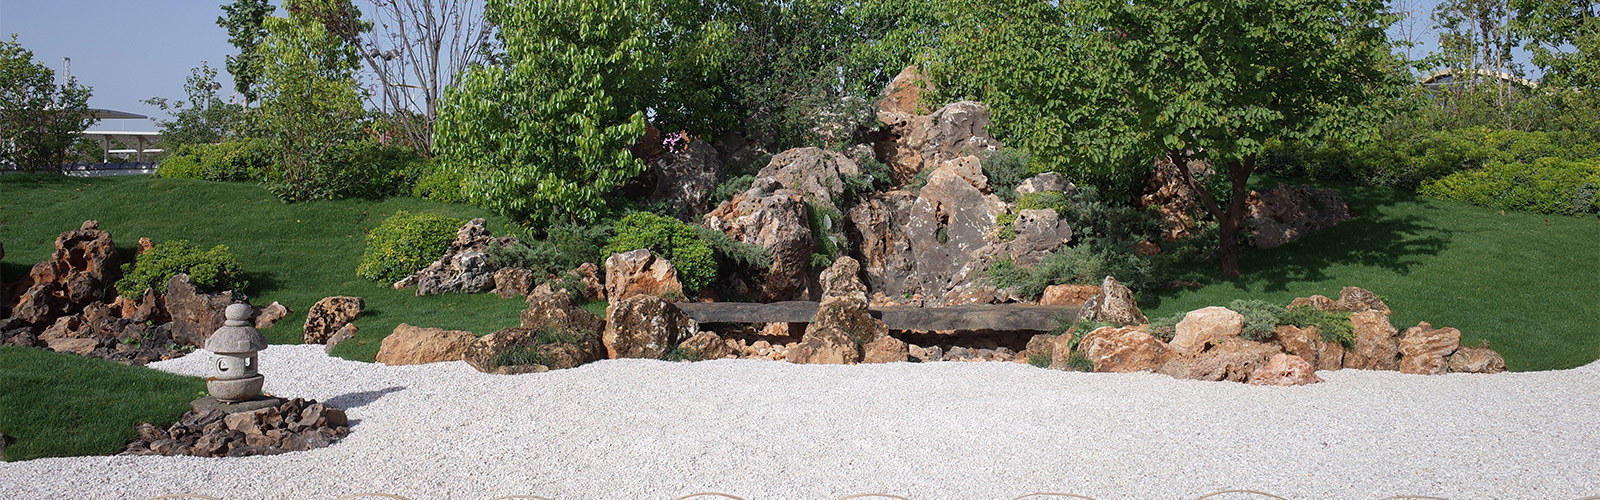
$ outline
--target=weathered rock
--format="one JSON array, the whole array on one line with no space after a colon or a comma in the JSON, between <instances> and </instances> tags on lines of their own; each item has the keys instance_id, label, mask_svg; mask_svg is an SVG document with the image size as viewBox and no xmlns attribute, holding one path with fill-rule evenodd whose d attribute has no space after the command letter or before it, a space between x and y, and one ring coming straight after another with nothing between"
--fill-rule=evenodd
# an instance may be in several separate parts
<instances>
[{"instance_id":1,"label":"weathered rock","mask_svg":"<svg viewBox=\"0 0 1600 500\"><path fill-rule=\"evenodd\" d=\"M1033 265L1054 250L1071 241L1073 234L1072 229L1067 221L1061 220L1058 213L1051 209L1032 209L1019 211L1016 219L1011 227L1016 236L1013 240L1002 245L1005 253L1018 265Z\"/></svg>"},{"instance_id":2,"label":"weathered rock","mask_svg":"<svg viewBox=\"0 0 1600 500\"><path fill-rule=\"evenodd\" d=\"M162 303L173 324L173 336L175 341L182 345L201 346L208 337L225 322L224 312L229 305L244 302L242 297L236 297L232 290L214 294L202 293L191 283L188 274L178 274L168 280L165 294L161 298Z\"/></svg>"},{"instance_id":3,"label":"weathered rock","mask_svg":"<svg viewBox=\"0 0 1600 500\"><path fill-rule=\"evenodd\" d=\"M417 327L402 323L395 328L393 333L382 340L375 360L386 365L407 365L462 360L467 347L478 338L470 332Z\"/></svg>"},{"instance_id":4,"label":"weathered rock","mask_svg":"<svg viewBox=\"0 0 1600 500\"><path fill-rule=\"evenodd\" d=\"M847 297L856 298L864 303L866 299L866 287L859 278L860 266L856 260L847 256L839 258L820 274L820 283L825 297Z\"/></svg>"},{"instance_id":5,"label":"weathered rock","mask_svg":"<svg viewBox=\"0 0 1600 500\"><path fill-rule=\"evenodd\" d=\"M1054 349L1057 336L1048 334L1040 334L1032 336L1024 347L1023 355L1029 358L1053 359Z\"/></svg>"},{"instance_id":6,"label":"weathered rock","mask_svg":"<svg viewBox=\"0 0 1600 500\"><path fill-rule=\"evenodd\" d=\"M683 297L683 290L675 269L667 259L658 257L647 249L638 249L632 251L614 254L606 260L606 296L612 304L641 295L645 296L679 298Z\"/></svg>"},{"instance_id":7,"label":"weathered rock","mask_svg":"<svg viewBox=\"0 0 1600 500\"><path fill-rule=\"evenodd\" d=\"M1183 353L1194 352L1205 349L1207 345L1228 341L1240 337L1243 331L1243 316L1239 313L1223 307L1207 307L1188 312L1176 326L1176 332L1170 344L1173 349Z\"/></svg>"},{"instance_id":8,"label":"weathered rock","mask_svg":"<svg viewBox=\"0 0 1600 500\"><path fill-rule=\"evenodd\" d=\"M983 104L972 101L963 101L949 104L925 117L905 112L880 109L877 114L880 121L885 124L884 138L873 145L879 159L889 165L895 181L902 184L908 182L922 171L958 157L980 154L1001 149L1001 144L988 135L987 128L990 122L988 111Z\"/></svg>"},{"instance_id":9,"label":"weathered rock","mask_svg":"<svg viewBox=\"0 0 1600 500\"><path fill-rule=\"evenodd\" d=\"M446 249L441 257L420 271L396 284L396 289L415 284L417 296L450 293L480 293L492 290L495 285L493 277L497 268L489 262L487 251L492 245L506 246L515 243L515 237L492 237L483 218L477 218L468 222L458 229L456 238Z\"/></svg>"},{"instance_id":10,"label":"weathered rock","mask_svg":"<svg viewBox=\"0 0 1600 500\"><path fill-rule=\"evenodd\" d=\"M1091 298L1101 293L1100 287L1093 285L1081 285L1066 284L1062 285L1052 285L1046 288L1039 301L1039 305L1058 306L1081 306Z\"/></svg>"},{"instance_id":11,"label":"weathered rock","mask_svg":"<svg viewBox=\"0 0 1600 500\"><path fill-rule=\"evenodd\" d=\"M1396 328L1391 325L1386 314L1376 311L1363 311L1352 314L1351 319L1356 337L1355 347L1344 355L1344 368L1375 370L1397 370L1399 363L1399 352Z\"/></svg>"},{"instance_id":12,"label":"weathered rock","mask_svg":"<svg viewBox=\"0 0 1600 500\"><path fill-rule=\"evenodd\" d=\"M911 343L908 347L908 352L911 358L918 362L935 362L944 360L944 352L942 348L938 346L923 347Z\"/></svg>"},{"instance_id":13,"label":"weathered rock","mask_svg":"<svg viewBox=\"0 0 1600 500\"><path fill-rule=\"evenodd\" d=\"M1325 348L1319 329L1315 325L1303 328L1288 325L1279 325L1274 328L1274 336L1286 353L1296 356L1318 367L1320 355Z\"/></svg>"},{"instance_id":14,"label":"weathered rock","mask_svg":"<svg viewBox=\"0 0 1600 500\"><path fill-rule=\"evenodd\" d=\"M978 290L991 262L1005 253L1006 249L991 237L996 233L995 217L1007 211L1008 205L990 192L977 157L964 157L940 164L929 176L927 184L918 192L894 191L863 197L850 211L849 218L861 257L869 289L893 297L921 295L926 307L942 306L957 302L972 303L986 291L990 302L1009 299L994 289Z\"/></svg>"},{"instance_id":15,"label":"weathered rock","mask_svg":"<svg viewBox=\"0 0 1600 500\"><path fill-rule=\"evenodd\" d=\"M613 302L608 309L607 324L602 337L608 358L661 358L666 352L698 332L698 324L674 305L654 296L642 295Z\"/></svg>"},{"instance_id":16,"label":"weathered rock","mask_svg":"<svg viewBox=\"0 0 1600 500\"><path fill-rule=\"evenodd\" d=\"M1274 248L1305 235L1339 224L1352 218L1350 210L1340 195L1334 190L1325 188L1314 188L1304 185L1293 187L1281 184L1264 192L1251 191L1246 199L1245 229L1254 234L1253 245L1262 248Z\"/></svg>"},{"instance_id":17,"label":"weathered rock","mask_svg":"<svg viewBox=\"0 0 1600 500\"><path fill-rule=\"evenodd\" d=\"M79 312L90 303L109 301L114 293L112 286L122 276L120 259L117 254L110 233L97 229L97 223L86 221L80 230L62 232L55 240L55 250L49 259L35 264L27 276L13 284L7 303L12 315L30 324L41 326L48 324L60 316Z\"/></svg>"},{"instance_id":18,"label":"weathered rock","mask_svg":"<svg viewBox=\"0 0 1600 500\"><path fill-rule=\"evenodd\" d=\"M1161 366L1170 355L1170 351L1164 343L1135 326L1127 327L1102 327L1086 334L1078 344L1078 351L1094 363L1094 372L1128 372L1151 371Z\"/></svg>"},{"instance_id":19,"label":"weathered rock","mask_svg":"<svg viewBox=\"0 0 1600 500\"><path fill-rule=\"evenodd\" d=\"M893 337L886 335L862 346L862 363L879 363L902 362L909 360L909 348L907 343Z\"/></svg>"},{"instance_id":20,"label":"weathered rock","mask_svg":"<svg viewBox=\"0 0 1600 500\"><path fill-rule=\"evenodd\" d=\"M840 153L812 147L787 150L773 157L769 164L756 174L756 178L771 178L778 182L782 188L798 192L807 202L838 211L843 208L834 206L833 199L846 191L845 177L859 176L862 172L855 161Z\"/></svg>"},{"instance_id":21,"label":"weathered rock","mask_svg":"<svg viewBox=\"0 0 1600 500\"><path fill-rule=\"evenodd\" d=\"M1442 328L1436 329L1426 322L1420 322L1416 327L1408 328L1400 338L1398 345L1400 359L1398 368L1402 373L1432 375L1447 373L1451 355L1460 348L1461 333L1456 328Z\"/></svg>"},{"instance_id":22,"label":"weathered rock","mask_svg":"<svg viewBox=\"0 0 1600 500\"><path fill-rule=\"evenodd\" d=\"M1239 339L1235 339L1217 344L1202 352L1195 352L1173 357L1161 365L1157 372L1181 379L1245 382L1259 368L1265 366L1273 355L1282 353L1278 346Z\"/></svg>"},{"instance_id":23,"label":"weathered rock","mask_svg":"<svg viewBox=\"0 0 1600 500\"><path fill-rule=\"evenodd\" d=\"M1392 311L1381 299L1376 293L1357 287L1342 287L1337 304L1341 310L1350 312L1373 311L1380 312L1386 316L1392 315Z\"/></svg>"},{"instance_id":24,"label":"weathered rock","mask_svg":"<svg viewBox=\"0 0 1600 500\"><path fill-rule=\"evenodd\" d=\"M861 360L861 346L854 341L849 334L836 327L826 327L822 328L809 328L800 343L789 349L786 354L786 360L793 363L806 364L854 364Z\"/></svg>"},{"instance_id":25,"label":"weathered rock","mask_svg":"<svg viewBox=\"0 0 1600 500\"><path fill-rule=\"evenodd\" d=\"M542 372L554 369L572 368L599 358L600 353L596 352L598 341L592 333L586 335L582 332L562 332L540 328L524 328L519 327L505 329L477 338L464 351L462 359L479 371L497 374L517 374Z\"/></svg>"},{"instance_id":26,"label":"weathered rock","mask_svg":"<svg viewBox=\"0 0 1600 500\"><path fill-rule=\"evenodd\" d=\"M576 301L581 301L585 302L602 300L606 300L606 291L600 277L602 274L599 268L594 263L585 262L572 271L568 271L576 274L585 287L582 296L572 298Z\"/></svg>"},{"instance_id":27,"label":"weathered rock","mask_svg":"<svg viewBox=\"0 0 1600 500\"><path fill-rule=\"evenodd\" d=\"M293 399L279 401L273 406L230 413L212 409L187 412L170 427L164 430L142 423L137 430L138 438L119 455L187 455L209 457L266 455L324 447L349 434L348 420L343 411L314 401Z\"/></svg>"},{"instance_id":28,"label":"weathered rock","mask_svg":"<svg viewBox=\"0 0 1600 500\"><path fill-rule=\"evenodd\" d=\"M1051 355L1052 363L1047 368L1057 370L1070 370L1074 368L1071 363L1075 348L1074 343L1076 335L1072 334L1062 334L1056 337L1051 347Z\"/></svg>"},{"instance_id":29,"label":"weathered rock","mask_svg":"<svg viewBox=\"0 0 1600 500\"><path fill-rule=\"evenodd\" d=\"M703 331L695 334L679 344L678 348L694 353L698 358L703 360L720 359L733 355L733 351L722 338L713 332Z\"/></svg>"},{"instance_id":30,"label":"weathered rock","mask_svg":"<svg viewBox=\"0 0 1600 500\"><path fill-rule=\"evenodd\" d=\"M520 317L520 326L524 328L546 328L561 331L574 331L598 338L605 327L604 320L576 304L567 290L552 290L548 285L541 285L528 295L526 302L528 307L523 310Z\"/></svg>"},{"instance_id":31,"label":"weathered rock","mask_svg":"<svg viewBox=\"0 0 1600 500\"><path fill-rule=\"evenodd\" d=\"M809 337L812 330L823 329L836 329L853 339L860 346L888 335L888 327L884 322L871 316L864 298L844 296L825 297L819 306L816 315L807 330L806 336Z\"/></svg>"},{"instance_id":32,"label":"weathered rock","mask_svg":"<svg viewBox=\"0 0 1600 500\"><path fill-rule=\"evenodd\" d=\"M258 329L263 329L270 328L278 321L288 316L290 310L278 302L274 301L273 303L258 310L254 320L254 327Z\"/></svg>"},{"instance_id":33,"label":"weathered rock","mask_svg":"<svg viewBox=\"0 0 1600 500\"><path fill-rule=\"evenodd\" d=\"M1449 357L1449 371L1467 373L1500 373L1506 370L1505 360L1497 353L1487 347L1480 348L1462 347Z\"/></svg>"},{"instance_id":34,"label":"weathered rock","mask_svg":"<svg viewBox=\"0 0 1600 500\"><path fill-rule=\"evenodd\" d=\"M1027 194L1049 192L1061 192L1069 195L1076 192L1075 185L1059 174L1054 172L1045 172L1023 181L1015 188L1016 194Z\"/></svg>"},{"instance_id":35,"label":"weathered rock","mask_svg":"<svg viewBox=\"0 0 1600 500\"><path fill-rule=\"evenodd\" d=\"M1149 323L1147 319L1138 307L1132 291L1118 282L1114 277L1107 276L1100 286L1101 292L1086 301L1080 314L1080 318L1098 321L1106 321L1124 325L1137 325Z\"/></svg>"},{"instance_id":36,"label":"weathered rock","mask_svg":"<svg viewBox=\"0 0 1600 500\"><path fill-rule=\"evenodd\" d=\"M340 344L355 337L358 333L359 329L353 324L347 324L343 326L327 339L326 339L324 348L325 352L331 355L335 347Z\"/></svg>"},{"instance_id":37,"label":"weathered rock","mask_svg":"<svg viewBox=\"0 0 1600 500\"><path fill-rule=\"evenodd\" d=\"M673 209L674 216L682 220L694 220L709 211L712 192L722 178L722 165L716 149L704 141L692 141L683 151L667 152L649 163L648 171L655 187L649 197L649 201L662 202Z\"/></svg>"},{"instance_id":38,"label":"weathered rock","mask_svg":"<svg viewBox=\"0 0 1600 500\"><path fill-rule=\"evenodd\" d=\"M503 268L496 271L493 278L495 285L494 291L500 298L508 298L526 295L531 292L534 286L535 276L533 272L527 269L517 268Z\"/></svg>"},{"instance_id":39,"label":"weathered rock","mask_svg":"<svg viewBox=\"0 0 1600 500\"><path fill-rule=\"evenodd\" d=\"M929 104L922 96L933 91L934 85L930 78L923 74L919 66L914 65L905 68L892 79L888 86L884 89L882 97L875 103L876 110L880 113L903 113L911 115L926 113Z\"/></svg>"},{"instance_id":40,"label":"weathered rock","mask_svg":"<svg viewBox=\"0 0 1600 500\"><path fill-rule=\"evenodd\" d=\"M704 218L706 226L725 233L737 241L762 247L772 259L772 265L758 277L754 293L762 301L804 300L816 297L820 292L811 280L809 272L814 242L802 196L794 190L780 188L776 179L762 178L753 184L752 188L723 204Z\"/></svg>"},{"instance_id":41,"label":"weathered rock","mask_svg":"<svg viewBox=\"0 0 1600 500\"><path fill-rule=\"evenodd\" d=\"M1321 295L1311 295L1313 296L1296 298L1289 304L1288 308L1311 307L1318 310L1327 311L1342 311L1341 306L1334 300Z\"/></svg>"},{"instance_id":42,"label":"weathered rock","mask_svg":"<svg viewBox=\"0 0 1600 500\"><path fill-rule=\"evenodd\" d=\"M303 330L303 342L310 344L319 344L324 343L332 336L347 324L354 320L362 311L365 305L362 298L350 296L333 296L321 299L308 310L307 317Z\"/></svg>"},{"instance_id":43,"label":"weathered rock","mask_svg":"<svg viewBox=\"0 0 1600 500\"><path fill-rule=\"evenodd\" d=\"M1266 364L1257 369L1248 376L1248 383L1255 385L1286 386L1302 385L1323 382L1315 373L1315 369L1312 364L1298 356L1283 353L1273 354Z\"/></svg>"},{"instance_id":44,"label":"weathered rock","mask_svg":"<svg viewBox=\"0 0 1600 500\"><path fill-rule=\"evenodd\" d=\"M1318 353L1317 358L1316 366L1318 370L1338 370L1343 368L1344 364L1344 359L1348 350L1344 344L1337 342L1324 342Z\"/></svg>"},{"instance_id":45,"label":"weathered rock","mask_svg":"<svg viewBox=\"0 0 1600 500\"><path fill-rule=\"evenodd\" d=\"M1181 239L1195 232L1199 227L1198 221L1203 217L1204 209L1198 196L1171 159L1163 155L1155 160L1151 176L1146 180L1144 192L1140 200L1142 206L1147 207L1157 206L1164 225L1163 238L1168 241ZM1189 160L1187 167L1191 175L1202 182L1213 173L1209 163L1201 160Z\"/></svg>"}]
</instances>

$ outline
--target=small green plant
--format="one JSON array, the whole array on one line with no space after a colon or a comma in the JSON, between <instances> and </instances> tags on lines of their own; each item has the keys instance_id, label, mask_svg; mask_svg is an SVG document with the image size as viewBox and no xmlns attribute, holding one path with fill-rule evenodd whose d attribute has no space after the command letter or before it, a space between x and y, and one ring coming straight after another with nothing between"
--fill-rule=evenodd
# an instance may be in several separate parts
<instances>
[{"instance_id":1,"label":"small green plant","mask_svg":"<svg viewBox=\"0 0 1600 500\"><path fill-rule=\"evenodd\" d=\"M723 232L703 226L694 226L701 239L710 246L719 259L744 270L756 273L765 272L772 264L772 258L766 249L760 246L737 241Z\"/></svg>"},{"instance_id":2,"label":"small green plant","mask_svg":"<svg viewBox=\"0 0 1600 500\"><path fill-rule=\"evenodd\" d=\"M1033 353L1028 355L1028 363L1033 366L1040 368L1048 368L1053 362L1051 354L1045 353Z\"/></svg>"},{"instance_id":3,"label":"small green plant","mask_svg":"<svg viewBox=\"0 0 1600 500\"><path fill-rule=\"evenodd\" d=\"M813 236L814 244L811 264L814 270L821 270L831 265L838 257L849 254L849 242L843 230L843 215L835 209L807 201L805 204L809 227Z\"/></svg>"},{"instance_id":4,"label":"small green plant","mask_svg":"<svg viewBox=\"0 0 1600 500\"><path fill-rule=\"evenodd\" d=\"M429 213L412 213L405 211L397 211L368 234L366 248L356 270L357 276L364 279L385 282L397 281L422 269L437 259L454 239L456 230L464 223L460 220Z\"/></svg>"},{"instance_id":5,"label":"small green plant","mask_svg":"<svg viewBox=\"0 0 1600 500\"><path fill-rule=\"evenodd\" d=\"M1350 313L1334 311L1323 311L1310 306L1303 306L1289 308L1278 320L1282 323L1302 328L1316 326L1324 342L1338 342L1348 348L1353 348L1355 344L1355 337L1353 325L1350 320Z\"/></svg>"},{"instance_id":6,"label":"small green plant","mask_svg":"<svg viewBox=\"0 0 1600 500\"><path fill-rule=\"evenodd\" d=\"M1088 319L1081 319L1074 322L1072 328L1068 331L1075 334L1080 337L1101 328L1108 327L1119 327L1120 325L1114 322Z\"/></svg>"},{"instance_id":7,"label":"small green plant","mask_svg":"<svg viewBox=\"0 0 1600 500\"><path fill-rule=\"evenodd\" d=\"M1179 312L1170 316L1151 320L1150 326L1146 330L1149 334L1161 340L1170 342L1175 337L1176 326L1186 316L1186 312Z\"/></svg>"},{"instance_id":8,"label":"small green plant","mask_svg":"<svg viewBox=\"0 0 1600 500\"><path fill-rule=\"evenodd\" d=\"M129 299L138 299L146 289L153 289L157 294L166 292L167 281L176 274L188 274L191 282L199 291L210 292L229 290L240 290L249 285L243 278L242 265L230 252L226 245L218 245L206 251L184 239L159 243L144 253L134 263L122 265L124 277L115 284L118 294Z\"/></svg>"},{"instance_id":9,"label":"small green plant","mask_svg":"<svg viewBox=\"0 0 1600 500\"><path fill-rule=\"evenodd\" d=\"M1016 148L1008 148L992 152L982 157L982 171L987 178L992 192L1004 200L1010 202L1016 197L1015 189L1030 173L1029 164L1031 157L1026 151Z\"/></svg>"},{"instance_id":10,"label":"small green plant","mask_svg":"<svg viewBox=\"0 0 1600 500\"><path fill-rule=\"evenodd\" d=\"M540 328L534 332L534 342L512 346L498 353L491 359L490 364L495 367L531 365L550 365L553 361L543 347L562 344L571 345L577 345L583 341L583 334L567 331L562 331L551 328Z\"/></svg>"},{"instance_id":11,"label":"small green plant","mask_svg":"<svg viewBox=\"0 0 1600 500\"><path fill-rule=\"evenodd\" d=\"M1082 353L1073 352L1069 357L1065 364L1067 369L1071 371L1082 372L1093 372L1095 369L1095 363Z\"/></svg>"},{"instance_id":12,"label":"small green plant","mask_svg":"<svg viewBox=\"0 0 1600 500\"><path fill-rule=\"evenodd\" d=\"M1046 256L1032 266L1020 266L1009 258L997 260L991 264L987 274L987 282L996 287L1009 289L1021 296L1033 299L1040 297L1048 286L1060 284L1098 284L1107 270L1102 257L1094 254L1086 246L1062 248Z\"/></svg>"},{"instance_id":13,"label":"small green plant","mask_svg":"<svg viewBox=\"0 0 1600 500\"><path fill-rule=\"evenodd\" d=\"M1287 311L1282 307L1259 300L1233 300L1227 308L1243 315L1244 321L1242 337L1247 340L1262 342L1272 340L1274 327L1280 323L1280 319Z\"/></svg>"},{"instance_id":14,"label":"small green plant","mask_svg":"<svg viewBox=\"0 0 1600 500\"><path fill-rule=\"evenodd\" d=\"M713 190L711 198L713 202L718 204L730 200L736 195L750 189L753 184L754 176L750 175L742 175L729 178L716 186Z\"/></svg>"},{"instance_id":15,"label":"small green plant","mask_svg":"<svg viewBox=\"0 0 1600 500\"><path fill-rule=\"evenodd\" d=\"M606 246L605 253L612 254L647 248L671 262L678 272L684 288L688 290L699 290L713 283L717 278L718 267L711 247L694 227L672 218L646 212L634 212L622 218L614 227L615 234Z\"/></svg>"},{"instance_id":16,"label":"small green plant","mask_svg":"<svg viewBox=\"0 0 1600 500\"><path fill-rule=\"evenodd\" d=\"M699 350L680 347L675 347L664 354L662 359L671 362L681 362L686 361L690 362L703 360L704 356Z\"/></svg>"}]
</instances>

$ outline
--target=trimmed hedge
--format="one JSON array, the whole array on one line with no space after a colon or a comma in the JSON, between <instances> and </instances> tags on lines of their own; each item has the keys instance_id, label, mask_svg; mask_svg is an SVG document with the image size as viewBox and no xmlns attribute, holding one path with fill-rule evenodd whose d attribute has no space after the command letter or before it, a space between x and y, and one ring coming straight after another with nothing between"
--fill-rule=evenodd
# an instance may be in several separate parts
<instances>
[{"instance_id":1,"label":"trimmed hedge","mask_svg":"<svg viewBox=\"0 0 1600 500\"><path fill-rule=\"evenodd\" d=\"M1493 162L1481 169L1460 172L1423 184L1419 190L1421 194L1442 199L1460 201L1482 206L1547 214L1576 215L1600 212L1600 202L1596 196L1596 187L1600 185L1600 160L1568 160L1544 156L1527 163Z\"/></svg>"},{"instance_id":2,"label":"trimmed hedge","mask_svg":"<svg viewBox=\"0 0 1600 500\"><path fill-rule=\"evenodd\" d=\"M428 213L413 214L406 211L398 211L367 234L367 245L356 271L358 277L374 281L391 282L397 281L424 268L437 259L454 239L456 232L465 221Z\"/></svg>"},{"instance_id":3,"label":"trimmed hedge","mask_svg":"<svg viewBox=\"0 0 1600 500\"><path fill-rule=\"evenodd\" d=\"M168 280L176 274L189 274L190 282L201 292L211 292L242 289L249 284L242 277L242 265L230 252L226 245L218 245L209 249L204 249L185 240L175 240L157 244L139 256L134 263L121 266L125 276L114 285L118 294L128 299L138 299L146 289L152 289L158 293L165 293Z\"/></svg>"}]
</instances>

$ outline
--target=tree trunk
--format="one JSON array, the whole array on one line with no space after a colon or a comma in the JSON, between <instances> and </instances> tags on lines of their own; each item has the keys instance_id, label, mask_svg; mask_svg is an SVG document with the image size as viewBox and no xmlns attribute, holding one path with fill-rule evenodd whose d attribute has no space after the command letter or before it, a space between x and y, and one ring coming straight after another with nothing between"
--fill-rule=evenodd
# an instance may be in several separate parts
<instances>
[{"instance_id":1,"label":"tree trunk","mask_svg":"<svg viewBox=\"0 0 1600 500\"><path fill-rule=\"evenodd\" d=\"M1219 224L1219 252L1222 263L1222 274L1226 277L1236 277L1241 273L1238 262L1240 248L1238 244L1247 193L1247 182L1255 167L1255 157L1250 157L1242 161L1236 160L1228 162L1228 172L1230 183L1230 198L1225 209L1219 205L1200 181L1193 176L1188 167L1189 156L1188 151L1168 151L1168 156L1191 189Z\"/></svg>"}]
</instances>

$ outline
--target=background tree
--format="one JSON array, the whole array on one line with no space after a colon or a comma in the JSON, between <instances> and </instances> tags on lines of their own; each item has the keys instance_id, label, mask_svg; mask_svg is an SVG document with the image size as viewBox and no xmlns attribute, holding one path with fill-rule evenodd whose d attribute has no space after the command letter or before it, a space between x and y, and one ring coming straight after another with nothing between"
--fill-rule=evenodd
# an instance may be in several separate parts
<instances>
[{"instance_id":1,"label":"background tree","mask_svg":"<svg viewBox=\"0 0 1600 500\"><path fill-rule=\"evenodd\" d=\"M271 141L276 167L268 184L282 199L293 200L335 197L342 183L331 182L342 165L340 156L361 140L364 113L360 89L353 76L358 62L353 47L330 30L317 17L305 14L298 6L318 3L323 0L291 0L285 3L288 17L269 17L264 24L269 34L257 49L261 59L259 89L261 100L260 108L252 114L252 128L261 136Z\"/></svg>"},{"instance_id":2,"label":"background tree","mask_svg":"<svg viewBox=\"0 0 1600 500\"><path fill-rule=\"evenodd\" d=\"M33 52L24 48L14 33L9 41L0 40L0 164L11 164L30 172L40 168L53 168L68 160L69 150L88 126L95 122L87 104L92 91L89 87L80 85L73 78L57 86L54 72L43 64L34 62Z\"/></svg>"},{"instance_id":3,"label":"background tree","mask_svg":"<svg viewBox=\"0 0 1600 500\"><path fill-rule=\"evenodd\" d=\"M1543 82L1553 85L1580 88L1592 94L1600 91L1600 3L1587 0L1512 0L1511 4L1514 14L1511 28L1529 42L1526 47L1533 55L1532 62L1544 71Z\"/></svg>"},{"instance_id":4,"label":"background tree","mask_svg":"<svg viewBox=\"0 0 1600 500\"><path fill-rule=\"evenodd\" d=\"M524 2L492 0L486 4L487 19L496 26L504 51L504 65L469 68L456 88L446 90L436 126L435 148L444 166L462 172L467 200L538 227L560 220L593 221L604 213L616 187L642 172L645 165L627 150L645 131L645 110L658 93L662 76L660 55L652 49L648 28L660 20L648 18L654 12L645 0L539 0Z\"/></svg>"},{"instance_id":5,"label":"background tree","mask_svg":"<svg viewBox=\"0 0 1600 500\"><path fill-rule=\"evenodd\" d=\"M225 14L216 20L217 25L224 28L229 36L229 41L240 53L226 57L226 70L233 76L235 91L245 98L246 104L257 99L257 95L254 87L259 76L262 57L257 52L257 48L268 34L264 24L265 19L276 9L264 0L236 0L232 3L221 6Z\"/></svg>"},{"instance_id":6,"label":"background tree","mask_svg":"<svg viewBox=\"0 0 1600 500\"><path fill-rule=\"evenodd\" d=\"M493 46L493 29L483 18L482 0L370 0L370 31L361 35L357 45L368 70L376 77L380 110L393 113L396 127L416 150L431 157L434 124L443 90L456 85L458 77L468 68L484 63Z\"/></svg>"},{"instance_id":7,"label":"background tree","mask_svg":"<svg viewBox=\"0 0 1600 500\"><path fill-rule=\"evenodd\" d=\"M235 128L243 113L242 106L226 102L217 95L221 85L216 82L217 70L203 62L201 67L193 68L184 86L187 100L170 101L162 97L155 97L142 101L159 108L171 116L170 120L153 119L161 131L161 139L166 145L166 149L173 150L187 144L206 144L219 142L235 133Z\"/></svg>"}]
</instances>

